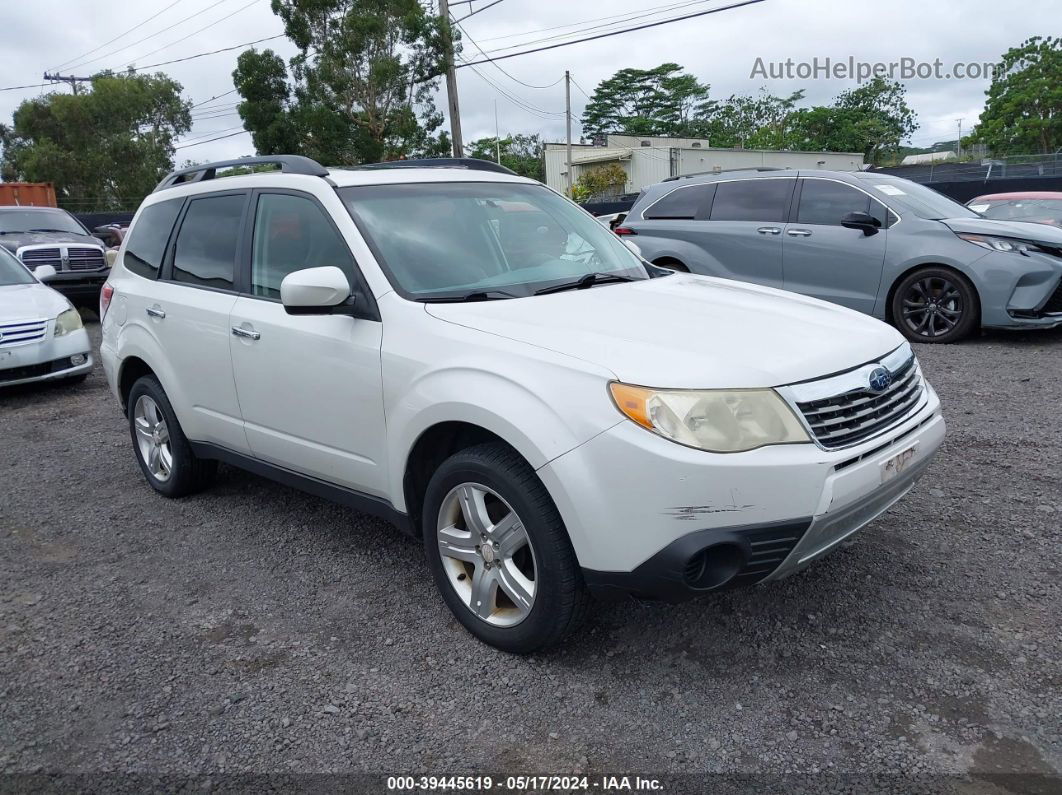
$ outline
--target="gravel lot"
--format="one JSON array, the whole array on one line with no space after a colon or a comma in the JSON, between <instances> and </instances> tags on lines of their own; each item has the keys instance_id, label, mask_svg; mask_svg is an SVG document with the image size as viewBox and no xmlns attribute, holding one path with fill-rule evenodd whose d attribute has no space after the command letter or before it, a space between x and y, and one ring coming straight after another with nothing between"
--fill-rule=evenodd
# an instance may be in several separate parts
<instances>
[{"instance_id":1,"label":"gravel lot","mask_svg":"<svg viewBox=\"0 0 1062 795\"><path fill-rule=\"evenodd\" d=\"M473 642L437 598L420 547L379 521L224 466L213 491L176 502L155 496L135 465L127 430L99 367L81 386L8 390L0 394L0 769L12 773L121 771L202 776L229 772L556 773L687 775L724 772L816 774L840 787L840 773L882 776L904 772L926 787L980 792L1060 790L1062 766L1062 451L1062 331L1026 335L990 334L961 346L923 347L917 353L944 402L950 433L934 465L905 501L860 534L858 543L782 583L673 607L655 604L598 605L582 635L561 649L525 659L509 656ZM672 789L702 790L708 778L685 778Z\"/></svg>"}]
</instances>

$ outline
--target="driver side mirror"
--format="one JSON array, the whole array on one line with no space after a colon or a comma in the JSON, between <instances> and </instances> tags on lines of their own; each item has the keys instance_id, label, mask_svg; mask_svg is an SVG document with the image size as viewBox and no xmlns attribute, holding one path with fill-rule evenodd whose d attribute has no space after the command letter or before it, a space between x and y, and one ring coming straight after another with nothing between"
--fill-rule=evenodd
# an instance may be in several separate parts
<instances>
[{"instance_id":1,"label":"driver side mirror","mask_svg":"<svg viewBox=\"0 0 1062 795\"><path fill-rule=\"evenodd\" d=\"M865 236L869 236L877 233L881 226L881 222L876 218L868 213L860 212L851 212L844 215L841 219L841 226L846 228L862 230Z\"/></svg>"},{"instance_id":2,"label":"driver side mirror","mask_svg":"<svg viewBox=\"0 0 1062 795\"><path fill-rule=\"evenodd\" d=\"M105 251L105 259L108 267L113 267L117 259L118 252L118 248L110 248Z\"/></svg>"},{"instance_id":3,"label":"driver side mirror","mask_svg":"<svg viewBox=\"0 0 1062 795\"><path fill-rule=\"evenodd\" d=\"M299 270L288 274L283 280L280 288L281 300L288 314L300 315L352 314L354 300L351 294L351 288L346 276L340 268L333 266L326 266Z\"/></svg>"},{"instance_id":4,"label":"driver side mirror","mask_svg":"<svg viewBox=\"0 0 1062 795\"><path fill-rule=\"evenodd\" d=\"M40 281L44 281L57 275L56 269L50 265L39 265L31 271L35 277Z\"/></svg>"}]
</instances>

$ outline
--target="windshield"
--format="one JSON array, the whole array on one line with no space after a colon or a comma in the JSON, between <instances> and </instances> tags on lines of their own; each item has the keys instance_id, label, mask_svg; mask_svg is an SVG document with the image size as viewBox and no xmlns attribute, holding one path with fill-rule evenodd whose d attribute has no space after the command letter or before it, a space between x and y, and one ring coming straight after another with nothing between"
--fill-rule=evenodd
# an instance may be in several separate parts
<instances>
[{"instance_id":1,"label":"windshield","mask_svg":"<svg viewBox=\"0 0 1062 795\"><path fill-rule=\"evenodd\" d=\"M1 208L0 213L0 233L22 233L37 230L46 230L77 234L88 234L87 230L74 218L65 211L46 209L24 208Z\"/></svg>"},{"instance_id":2,"label":"windshield","mask_svg":"<svg viewBox=\"0 0 1062 795\"><path fill-rule=\"evenodd\" d=\"M495 182L471 183L426 183L342 188L339 193L399 293L416 300L485 294L481 297L524 297L544 287L564 283L596 273L601 284L617 280L600 278L601 274L640 280L649 277L638 259L618 238L584 211L544 186Z\"/></svg>"},{"instance_id":3,"label":"windshield","mask_svg":"<svg viewBox=\"0 0 1062 795\"><path fill-rule=\"evenodd\" d=\"M975 212L930 188L904 179L874 174L866 182L886 198L886 202L911 212L917 217L929 220L939 220L947 218L962 218L979 217Z\"/></svg>"},{"instance_id":4,"label":"windshield","mask_svg":"<svg viewBox=\"0 0 1062 795\"><path fill-rule=\"evenodd\" d=\"M25 266L12 254L0 246L0 287L15 285L30 284L36 281Z\"/></svg>"},{"instance_id":5,"label":"windshield","mask_svg":"<svg viewBox=\"0 0 1062 795\"><path fill-rule=\"evenodd\" d=\"M1042 223L1062 227L1062 199L1009 199L1007 200L974 200L967 206L986 218L996 220L1010 220Z\"/></svg>"}]
</instances>

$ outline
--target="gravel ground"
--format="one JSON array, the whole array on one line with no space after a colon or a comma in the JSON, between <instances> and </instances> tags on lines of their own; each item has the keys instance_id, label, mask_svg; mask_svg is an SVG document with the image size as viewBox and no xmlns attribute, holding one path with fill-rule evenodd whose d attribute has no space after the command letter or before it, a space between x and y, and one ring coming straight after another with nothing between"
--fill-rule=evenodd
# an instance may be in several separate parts
<instances>
[{"instance_id":1,"label":"gravel ground","mask_svg":"<svg viewBox=\"0 0 1062 795\"><path fill-rule=\"evenodd\" d=\"M677 607L654 604L598 605L581 636L549 653L519 659L480 645L462 630L435 594L420 547L381 522L224 466L213 491L170 502L151 491L136 468L126 428L98 367L82 386L6 390L0 403L0 772L15 773L116 771L197 776L242 772L557 773L687 775L673 789L702 789L710 773L805 774L842 785L844 776L906 774L927 785L966 791L1060 791L1062 764L1062 597L1059 544L1062 533L1062 330L1030 335L991 334L964 345L919 348L924 368L943 399L950 432L938 459L906 500L861 533L857 543L784 582L749 591L727 592Z\"/></svg>"}]
</instances>

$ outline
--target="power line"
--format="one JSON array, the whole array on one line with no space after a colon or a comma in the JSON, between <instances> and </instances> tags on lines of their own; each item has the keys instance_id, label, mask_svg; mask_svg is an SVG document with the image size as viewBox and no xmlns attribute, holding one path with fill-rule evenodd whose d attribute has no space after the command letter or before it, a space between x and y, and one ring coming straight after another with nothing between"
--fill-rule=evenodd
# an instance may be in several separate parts
<instances>
[{"instance_id":1,"label":"power line","mask_svg":"<svg viewBox=\"0 0 1062 795\"><path fill-rule=\"evenodd\" d=\"M495 68L515 82L532 89L547 89L557 85L560 81L564 79L563 76L549 85L543 86L533 85L514 77L514 76L495 63L467 32L456 19L454 22L461 31L476 48Z\"/></svg>"},{"instance_id":2,"label":"power line","mask_svg":"<svg viewBox=\"0 0 1062 795\"><path fill-rule=\"evenodd\" d=\"M245 130L235 132L231 133L206 140L198 141L192 143L176 146L173 148L176 150L200 145L242 134L248 133L251 131Z\"/></svg>"},{"instance_id":3,"label":"power line","mask_svg":"<svg viewBox=\"0 0 1062 795\"><path fill-rule=\"evenodd\" d=\"M682 2L674 2L658 6L578 21L570 23L480 39L486 42L520 37L538 33L542 33L576 27L590 23L607 23L604 24L556 35L545 39L526 41L513 46L524 46L549 39L575 35L600 27L632 21L661 12L674 10L699 3L707 2L709 0L682 0ZM498 49L508 49L506 46Z\"/></svg>"},{"instance_id":4,"label":"power line","mask_svg":"<svg viewBox=\"0 0 1062 795\"><path fill-rule=\"evenodd\" d=\"M208 6L197 11L158 31L113 51L89 60L80 62L69 68L76 69L106 59L168 31L218 6L231 1L229 0L217 0Z\"/></svg>"},{"instance_id":5,"label":"power line","mask_svg":"<svg viewBox=\"0 0 1062 795\"><path fill-rule=\"evenodd\" d=\"M566 115L562 112L554 112L539 108L516 96L511 94L487 77L479 70L473 67L472 71L496 91L509 101L513 105L523 110L544 120L552 120Z\"/></svg>"},{"instance_id":6,"label":"power line","mask_svg":"<svg viewBox=\"0 0 1062 795\"><path fill-rule=\"evenodd\" d=\"M588 100L592 100L591 96L578 84L574 77L572 77L571 81L576 87Z\"/></svg>"},{"instance_id":7,"label":"power line","mask_svg":"<svg viewBox=\"0 0 1062 795\"><path fill-rule=\"evenodd\" d=\"M8 91L29 89L46 87L55 84L50 82L39 84L33 84L23 85L4 87L0 88L0 91Z\"/></svg>"},{"instance_id":8,"label":"power line","mask_svg":"<svg viewBox=\"0 0 1062 795\"><path fill-rule=\"evenodd\" d=\"M131 68L127 71L138 72L157 67L187 61L206 56L220 53L255 45L263 42L285 37L284 33L268 37L227 47L183 57L167 61Z\"/></svg>"},{"instance_id":9,"label":"power line","mask_svg":"<svg viewBox=\"0 0 1062 795\"><path fill-rule=\"evenodd\" d=\"M238 90L235 88L233 89L218 95L213 96L206 100L194 104L189 107L193 108L201 106L223 97L232 94Z\"/></svg>"},{"instance_id":10,"label":"power line","mask_svg":"<svg viewBox=\"0 0 1062 795\"><path fill-rule=\"evenodd\" d=\"M251 6L259 2L259 0L251 0L246 5L242 6L229 14L204 26L201 28L177 40L173 41L168 44L151 51L140 56L137 58L145 58L167 49L188 39L220 23L245 10ZM126 65L131 66L136 60L135 58Z\"/></svg>"},{"instance_id":11,"label":"power line","mask_svg":"<svg viewBox=\"0 0 1062 795\"><path fill-rule=\"evenodd\" d=\"M475 10L471 10L468 14L454 21L457 23L488 9L502 2L502 0L495 0L487 5ZM471 3L469 3L470 7L471 8Z\"/></svg>"},{"instance_id":12,"label":"power line","mask_svg":"<svg viewBox=\"0 0 1062 795\"><path fill-rule=\"evenodd\" d=\"M93 49L67 61L55 67L52 71L57 71L77 61L102 49L141 27L145 24L153 20L181 2L181 0L175 0L172 3L141 22L128 29L117 36Z\"/></svg>"},{"instance_id":13,"label":"power line","mask_svg":"<svg viewBox=\"0 0 1062 795\"><path fill-rule=\"evenodd\" d=\"M460 64L455 68L460 68L477 65L483 63L515 57L563 47L654 27L734 9L763 2L765 0L743 0L731 4L677 17L670 18L653 22L574 40L523 51L495 56L486 60L472 61Z\"/></svg>"}]
</instances>

